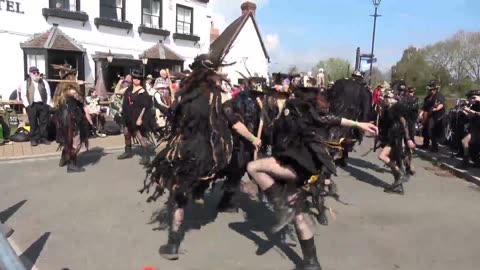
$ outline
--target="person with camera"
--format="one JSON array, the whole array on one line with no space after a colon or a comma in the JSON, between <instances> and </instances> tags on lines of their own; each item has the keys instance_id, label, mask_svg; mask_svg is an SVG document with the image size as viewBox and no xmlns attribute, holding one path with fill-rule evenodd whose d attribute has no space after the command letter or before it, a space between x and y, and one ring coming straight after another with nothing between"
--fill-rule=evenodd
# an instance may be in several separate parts
<instances>
[{"instance_id":1,"label":"person with camera","mask_svg":"<svg viewBox=\"0 0 480 270\"><path fill-rule=\"evenodd\" d=\"M480 90L472 90L467 93L468 102L462 109L462 113L468 117L469 123L468 132L466 136L462 139L463 153L464 153L463 162L463 167L469 167L471 158L474 163L476 167L480 166L480 161L478 156L480 149Z\"/></svg>"},{"instance_id":2,"label":"person with camera","mask_svg":"<svg viewBox=\"0 0 480 270\"><path fill-rule=\"evenodd\" d=\"M431 152L438 152L438 135L443 133L442 129L443 125L441 121L446 112L445 107L445 98L439 91L440 87L435 81L431 81L427 88L429 94L425 97L421 116L424 128L423 129L423 145L418 148L424 149L428 149L431 141Z\"/></svg>"},{"instance_id":3,"label":"person with camera","mask_svg":"<svg viewBox=\"0 0 480 270\"><path fill-rule=\"evenodd\" d=\"M26 109L30 126L30 138L32 146L37 146L39 143L49 145L50 143L47 138L48 134L47 128L50 116L51 98L51 91L48 82L40 77L40 73L38 68L34 66L29 68L29 78L21 85L21 94L23 103Z\"/></svg>"}]
</instances>

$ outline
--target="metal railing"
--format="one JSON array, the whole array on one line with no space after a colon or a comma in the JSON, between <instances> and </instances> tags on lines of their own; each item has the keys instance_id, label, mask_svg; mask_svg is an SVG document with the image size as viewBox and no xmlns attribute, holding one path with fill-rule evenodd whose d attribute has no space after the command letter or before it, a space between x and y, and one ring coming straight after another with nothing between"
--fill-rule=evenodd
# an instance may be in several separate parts
<instances>
[{"instance_id":1,"label":"metal railing","mask_svg":"<svg viewBox=\"0 0 480 270\"><path fill-rule=\"evenodd\" d=\"M0 234L0 270L26 270L25 266L23 264L20 259L12 248L10 244L3 234Z\"/></svg>"}]
</instances>

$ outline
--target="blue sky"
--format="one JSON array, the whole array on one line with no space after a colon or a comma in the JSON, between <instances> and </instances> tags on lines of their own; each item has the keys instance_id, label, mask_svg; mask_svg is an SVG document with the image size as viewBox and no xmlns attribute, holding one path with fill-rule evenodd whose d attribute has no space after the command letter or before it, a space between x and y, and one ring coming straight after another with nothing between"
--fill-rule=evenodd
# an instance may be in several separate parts
<instances>
[{"instance_id":1,"label":"blue sky","mask_svg":"<svg viewBox=\"0 0 480 270\"><path fill-rule=\"evenodd\" d=\"M370 53L371 47L373 17L368 16L374 12L374 7L371 0L255 0L258 6L257 13L257 21L270 53L273 69L285 69L295 64L302 69L309 69L320 60L330 57L340 57L351 60L353 64L356 47L361 47L363 53ZM376 52L378 65L382 70L386 70L400 59L404 49L411 45L419 47L434 43L447 38L459 30L472 31L480 31L480 0L382 0L378 11L382 16L377 19ZM240 7L242 0L211 0L214 22L222 29L240 15Z\"/></svg>"}]
</instances>

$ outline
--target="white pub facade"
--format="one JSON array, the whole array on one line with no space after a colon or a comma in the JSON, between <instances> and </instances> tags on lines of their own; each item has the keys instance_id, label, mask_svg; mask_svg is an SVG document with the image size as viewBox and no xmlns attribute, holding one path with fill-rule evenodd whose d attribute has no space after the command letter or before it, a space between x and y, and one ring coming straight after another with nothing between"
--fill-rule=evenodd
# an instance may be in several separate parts
<instances>
[{"instance_id":1,"label":"white pub facade","mask_svg":"<svg viewBox=\"0 0 480 270\"><path fill-rule=\"evenodd\" d=\"M122 75L128 74L132 69L144 69L146 74L157 76L160 69L167 68L174 71L184 71L197 55L208 52L210 45L210 11L208 7L209 0L14 0L0 0L0 38L1 42L0 57L1 62L0 67L0 94L5 100L25 78L29 66L37 66L47 79L59 79L52 65L70 64L78 70L78 78L94 84L100 73L108 90Z\"/></svg>"}]
</instances>

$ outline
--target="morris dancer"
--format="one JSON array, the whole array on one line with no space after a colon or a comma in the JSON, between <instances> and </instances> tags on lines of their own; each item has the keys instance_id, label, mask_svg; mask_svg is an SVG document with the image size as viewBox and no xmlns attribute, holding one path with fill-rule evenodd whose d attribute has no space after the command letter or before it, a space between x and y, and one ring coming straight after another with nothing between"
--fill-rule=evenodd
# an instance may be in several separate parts
<instances>
[{"instance_id":1,"label":"morris dancer","mask_svg":"<svg viewBox=\"0 0 480 270\"><path fill-rule=\"evenodd\" d=\"M390 92L385 95L383 110L381 116L379 125L380 129L380 136L381 146L383 149L379 155L379 159L385 163L391 170L395 180L393 184L385 188L384 192L404 195L403 183L407 181L408 178L404 171L404 159L405 153L403 144L405 140L408 149L414 149L415 145L408 129L407 116L411 110L410 106L415 106L414 104L406 102L399 102L393 93Z\"/></svg>"},{"instance_id":2,"label":"morris dancer","mask_svg":"<svg viewBox=\"0 0 480 270\"><path fill-rule=\"evenodd\" d=\"M147 91L143 88L142 83L143 78L140 72L136 70L131 73L132 79L132 85L124 89L116 89L115 94L123 95L122 113L124 124L125 152L118 157L119 160L128 159L133 157L132 142L132 137L138 140L141 145L143 152L140 164L145 166L150 163L150 158L148 152L148 133L152 131L154 127L151 113L152 101Z\"/></svg>"},{"instance_id":3,"label":"morris dancer","mask_svg":"<svg viewBox=\"0 0 480 270\"><path fill-rule=\"evenodd\" d=\"M294 201L294 205L289 205L286 193L282 187L284 183L296 184L298 188L304 186L312 177L326 173L335 174L335 166L331 157L318 134L323 134L328 126L335 125L356 128L377 134L377 129L373 124L357 122L332 115L322 115L316 101L318 88L305 88L300 90L296 98L287 101L279 119L274 123L274 139L272 157L262 159L249 163L247 169L250 174L267 196L273 206L276 213L277 222L272 229L274 233L280 230L293 219L296 228L304 259L302 269L315 270L321 269L317 256L313 233L301 211L305 206L306 201L303 196L289 197Z\"/></svg>"},{"instance_id":4,"label":"morris dancer","mask_svg":"<svg viewBox=\"0 0 480 270\"><path fill-rule=\"evenodd\" d=\"M86 107L84 104L84 97L78 83L76 78L77 70L66 67L60 70L61 79L69 82L60 82L56 89L54 99L54 106L57 110L55 116L57 131L57 141L63 148L59 165L61 167L67 166L67 172L83 172L85 168L80 168L77 163L77 156L83 143L88 149L89 122L91 122L86 113Z\"/></svg>"},{"instance_id":5,"label":"morris dancer","mask_svg":"<svg viewBox=\"0 0 480 270\"><path fill-rule=\"evenodd\" d=\"M210 55L199 55L190 66L193 72L183 83L170 109L171 117L167 118L167 124L171 126L172 132L164 139L167 143L166 147L156 156L148 172L150 183L146 183L145 189L157 182L157 188L149 200L158 198L165 189L169 189L169 210L171 211L172 219L167 243L159 248L160 256L170 260L178 259L179 246L183 238L184 231L182 227L184 220L184 209L191 198L200 198L211 181L215 179L216 175L226 167L231 159L232 149L232 138L228 123L222 111L221 96L222 90L217 84L221 77L215 72L221 65L223 59L210 59Z\"/></svg>"}]
</instances>

